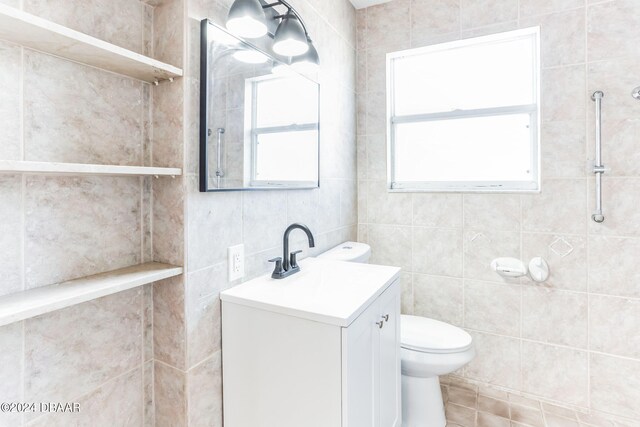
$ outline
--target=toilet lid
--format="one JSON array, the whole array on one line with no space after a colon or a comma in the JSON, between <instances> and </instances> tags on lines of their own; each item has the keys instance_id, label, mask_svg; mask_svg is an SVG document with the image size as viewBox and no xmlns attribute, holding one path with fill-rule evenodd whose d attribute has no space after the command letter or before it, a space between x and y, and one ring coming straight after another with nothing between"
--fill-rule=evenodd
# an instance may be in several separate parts
<instances>
[{"instance_id":1,"label":"toilet lid","mask_svg":"<svg viewBox=\"0 0 640 427\"><path fill-rule=\"evenodd\" d=\"M465 331L447 323L419 316L401 315L401 347L412 350L421 352L438 353L453 353L465 351L471 347L472 343L472 337Z\"/></svg>"}]
</instances>

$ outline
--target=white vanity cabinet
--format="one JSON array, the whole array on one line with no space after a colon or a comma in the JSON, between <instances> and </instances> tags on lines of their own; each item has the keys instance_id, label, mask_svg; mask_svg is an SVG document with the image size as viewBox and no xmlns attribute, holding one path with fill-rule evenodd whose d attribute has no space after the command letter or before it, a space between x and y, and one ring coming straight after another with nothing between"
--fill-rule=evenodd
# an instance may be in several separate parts
<instances>
[{"instance_id":1,"label":"white vanity cabinet","mask_svg":"<svg viewBox=\"0 0 640 427\"><path fill-rule=\"evenodd\" d=\"M238 286L222 293L224 427L401 427L400 378L400 297L399 268L310 259L301 262L302 272L283 280L275 280L265 277Z\"/></svg>"},{"instance_id":2,"label":"white vanity cabinet","mask_svg":"<svg viewBox=\"0 0 640 427\"><path fill-rule=\"evenodd\" d=\"M360 316L348 327L342 329L343 385L343 426L354 427L400 427L400 333L400 292L399 281L396 281Z\"/></svg>"}]
</instances>

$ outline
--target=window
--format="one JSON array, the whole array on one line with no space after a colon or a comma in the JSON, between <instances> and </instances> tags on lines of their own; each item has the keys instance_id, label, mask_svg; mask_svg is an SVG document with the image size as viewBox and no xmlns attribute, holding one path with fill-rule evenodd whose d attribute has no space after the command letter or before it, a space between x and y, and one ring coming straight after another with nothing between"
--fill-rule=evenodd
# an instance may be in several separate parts
<instances>
[{"instance_id":1,"label":"window","mask_svg":"<svg viewBox=\"0 0 640 427\"><path fill-rule=\"evenodd\" d=\"M387 94L389 155L388 168L389 189L400 191L539 191L539 27L387 54Z\"/></svg>"},{"instance_id":2,"label":"window","mask_svg":"<svg viewBox=\"0 0 640 427\"><path fill-rule=\"evenodd\" d=\"M247 102L245 123L249 124L246 134L245 140L250 149L251 156L248 180L250 186L316 186L318 182L318 139L319 133L318 116L319 112L318 93L318 86L305 78L295 75L277 76L269 75L248 79L246 85L246 98L252 102Z\"/></svg>"}]
</instances>

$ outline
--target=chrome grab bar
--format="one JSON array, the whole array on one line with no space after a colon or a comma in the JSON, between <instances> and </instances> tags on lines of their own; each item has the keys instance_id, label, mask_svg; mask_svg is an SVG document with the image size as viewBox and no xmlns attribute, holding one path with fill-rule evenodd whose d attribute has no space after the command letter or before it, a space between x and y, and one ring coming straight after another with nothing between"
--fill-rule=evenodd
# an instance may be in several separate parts
<instances>
[{"instance_id":1,"label":"chrome grab bar","mask_svg":"<svg viewBox=\"0 0 640 427\"><path fill-rule=\"evenodd\" d=\"M593 221L597 223L601 223L605 220L602 210L602 175L605 171L605 167L602 163L602 100L605 94L601 91L595 91L591 97L595 104L595 127L596 131L595 140L595 162L592 170L595 175L596 181L596 209L592 216Z\"/></svg>"},{"instance_id":2,"label":"chrome grab bar","mask_svg":"<svg viewBox=\"0 0 640 427\"><path fill-rule=\"evenodd\" d=\"M218 128L217 131L217 161L216 176L219 177L223 177L224 173L221 166L222 166L222 149L221 151L222 144L222 136L225 132L225 128Z\"/></svg>"},{"instance_id":3,"label":"chrome grab bar","mask_svg":"<svg viewBox=\"0 0 640 427\"><path fill-rule=\"evenodd\" d=\"M217 134L216 159L217 159L216 169L215 176L216 174L217 187L220 188L220 181L224 174L222 167L222 136L225 132L225 128L219 128L216 130ZM208 128L208 136L211 136L212 130Z\"/></svg>"}]
</instances>

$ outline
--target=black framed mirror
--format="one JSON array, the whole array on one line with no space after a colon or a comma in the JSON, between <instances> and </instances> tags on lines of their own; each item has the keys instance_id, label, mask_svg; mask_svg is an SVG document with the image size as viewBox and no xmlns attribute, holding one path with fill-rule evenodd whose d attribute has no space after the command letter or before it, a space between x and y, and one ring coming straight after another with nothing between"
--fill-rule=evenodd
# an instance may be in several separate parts
<instances>
[{"instance_id":1,"label":"black framed mirror","mask_svg":"<svg viewBox=\"0 0 640 427\"><path fill-rule=\"evenodd\" d=\"M292 67L277 58L267 45L272 39L261 40L262 46L251 45L205 18L201 23L200 151L200 192L288 189L307 189L319 187L319 154L320 132L319 109L319 85L313 78L299 73Z\"/></svg>"}]
</instances>

